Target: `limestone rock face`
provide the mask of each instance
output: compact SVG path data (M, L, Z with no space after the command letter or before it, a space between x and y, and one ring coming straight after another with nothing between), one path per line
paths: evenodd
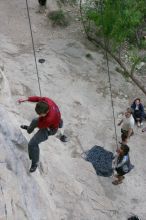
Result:
M49 14L54 11L58 11L59 9L57 2L58 1L48 0L47 2L48 12Z
M27 140L22 133L16 120L14 114L11 113L5 106L1 104L0 107L0 147L1 151L0 158L0 184L1 192L0 190L1 195L0 212L0 219L51 219L53 215L51 215L51 210L47 213L41 213L40 209L41 205L45 211L49 206L47 204L49 200L49 196L46 196L46 200L44 204L43 199L43 193L40 186L34 178L29 175L28 171L29 167L29 163L27 153ZM6 78L2 78L1 74L2 81L1 82L3 92L0 95L5 94L6 91L9 92L7 85ZM5 96L5 102L7 103L10 97L10 93L6 93L9 94L8 99ZM43 184L42 187L43 190Z
M146 136L140 130L135 127L134 135L129 141L131 161L135 167L126 177L122 185L116 186L112 186L112 177L107 177L97 176L92 165L83 159L83 152L91 148L95 145L99 145L112 152L116 151L115 130L113 124L113 116L106 62L102 53L98 51L86 42L83 36L80 24L72 21L69 27L65 29L58 28L54 29L48 22L48 18L36 13L37 1L33 0L29 1L29 7L32 25L40 83L42 95L52 98L58 105L61 111L64 122L64 132L69 138L69 142L63 143L55 136L50 137L46 142L40 144L40 163L38 169L30 175L29 170L31 163L28 157L27 146L28 142L36 130L30 135L24 130L19 129L21 124L29 124L33 118L37 116L34 110L36 104L25 102L18 106L17 101L20 98L25 98L29 96L39 95L39 91L38 80L35 67L29 28L25 1L21 0L2 0L0 2L0 83L0 220L118 220L125 220L132 214L138 215L142 220L146 220L146 189L145 148ZM118 121L118 114L127 108L135 96L140 96L145 103L145 98L131 83L126 81L119 75L115 71L115 65L110 61L110 69L114 102L115 117ZM120 128L117 127L118 141L120 138ZM42 64L37 61L42 58L46 61ZM74 7L71 12L74 16Z
M9 83L5 75L5 72L1 70L1 91L0 96L4 98L0 106L0 147L1 151L0 158L0 184L1 192L0 215L0 219L17 219L15 220L23 219L42 220L57 219L83 219L85 214L89 220L90 218L90 214L89 199L87 195L89 193L93 201L97 199L98 195L93 189L87 185L93 185L92 181L88 181L88 177L90 180L90 174L85 170L91 169L90 165L82 161L82 159L76 159L81 151L78 149L79 152L75 152L75 147L72 153L74 159L68 155L67 146L64 146L59 140L54 137L50 137L47 143L42 144L41 148L41 160L39 168L35 173L31 174L29 172L30 161L29 161L27 153L27 143L28 135L20 130L20 125L17 120L19 118L18 111L16 107L20 107L9 101L12 97ZM106 215L101 212L99 216L102 218L106 219ZM96 183L96 177L94 174L93 178ZM109 201L108 207L112 208ZM80 176L80 170L83 170ZM82 214L82 209L84 210L84 214ZM4 96L4 94L8 94L8 96ZM102 189L99 184L100 191ZM92 205L94 207L94 201ZM96 211L94 215L96 216Z

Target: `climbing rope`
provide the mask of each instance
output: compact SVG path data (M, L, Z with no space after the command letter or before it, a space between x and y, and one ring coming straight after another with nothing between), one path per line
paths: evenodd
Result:
M114 109L114 105L112 91L111 77L110 75L109 62L107 50L106 51L106 59L107 69L108 77L110 92L111 101L112 111L114 123L113 122L114 126L114 130L116 142L116 146L118 149L118 139L116 125L115 113ZM82 0L80 0L80 9L81 19L83 26L85 32L88 38L91 37L88 34L87 27L86 29L85 23L83 18L82 7ZM103 1L101 0L99 2L99 7L102 17L102 24L104 24L103 19ZM106 49L107 44L106 42L106 38L104 36L104 43Z
M30 16L28 4L28 0L26 0L26 5L28 18L30 31L31 35L32 46L33 50L34 58L36 70L36 72L38 83L39 91L41 97L42 92L41 94L41 89L40 82L39 73L37 64L36 55L34 43L33 34L32 29Z
M113 118L115 136L116 142L116 146L118 150L118 139L117 135L116 122L115 115L114 104L112 90L111 78L109 64L108 54L106 48L108 48L109 43L106 38L104 35L104 38L105 51L106 59L107 68L108 78L110 91L111 103ZM102 17L102 25L104 25L103 18L103 2L104 1L100 0L100 9Z
M107 51L106 52L106 58L107 68L108 76L109 84L110 92L111 102L112 110L114 127L115 134L116 144L117 150L118 148L118 139L117 134L116 121L115 117L114 104L112 92L111 77L110 75L109 62ZM105 44L106 46L106 41Z

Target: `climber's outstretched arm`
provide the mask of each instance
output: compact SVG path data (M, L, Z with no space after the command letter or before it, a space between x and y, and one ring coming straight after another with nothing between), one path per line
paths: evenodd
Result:
M27 99L17 99L19 100L17 101L20 105L23 101L24 102L28 101L28 97Z

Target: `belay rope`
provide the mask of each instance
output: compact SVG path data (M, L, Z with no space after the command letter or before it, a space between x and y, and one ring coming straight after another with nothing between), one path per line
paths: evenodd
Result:
M118 139L117 135L116 122L115 116L114 105L112 91L111 79L109 67L109 63L107 51L106 50L106 54L107 68L108 75L109 85L110 90L111 102L113 116L114 126L115 135L116 143L117 150L118 148ZM106 45L106 42L105 43Z
M114 105L112 91L111 77L110 75L109 64L108 53L106 49L107 43L106 44L106 39L104 36L104 42L106 53L105 51L106 55L105 53L106 57L106 62L107 68L108 78L110 91L111 103L113 118L114 130L116 142L116 147L118 150L118 139L116 125L115 113L114 109ZM89 39L90 36L88 34L88 32L84 22L82 10L82 0L80 0L80 8L81 20L85 33ZM103 2L104 1L100 0L99 3L100 10L102 18L102 25L103 23Z
M109 85L110 91L111 103L113 118L114 129L116 142L116 147L118 150L118 139L117 135L116 122L115 116L114 105L113 97L112 92L112 88L111 79L110 72L109 63L108 54L106 49L108 46L109 45L105 36L104 38L105 51L106 57L107 71L108 75ZM103 4L102 0L100 0L101 11L102 19L102 25L103 23L103 13L102 8L103 10Z
M37 77L39 90L40 96L42 95L40 83L39 73L37 64L36 55L34 43L33 34L32 29L30 16L28 4L28 0L26 0L26 6L28 18L30 31L31 35L32 46L34 58L36 70Z

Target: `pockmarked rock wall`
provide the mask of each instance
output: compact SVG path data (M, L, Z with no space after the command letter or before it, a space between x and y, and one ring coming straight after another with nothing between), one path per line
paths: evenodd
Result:
M103 53L92 46L86 41L85 47L85 41L80 24L72 20L69 26L64 29L58 27L54 28L49 24L48 18L41 14L35 13L39 3L35 0L29 1L29 7L36 53L37 62L42 92L42 95L52 98L58 105L61 111L64 122L64 129L69 138L69 142L63 143L56 137L51 137L45 142L40 145L40 164L35 173L30 174L29 170L31 163L28 157L27 148L28 141L33 136L27 134L26 131L20 129L20 124L26 124L27 126L36 115L34 110L35 104L27 102L17 106L17 99L35 95L39 95L38 84L32 48L32 42L30 36L30 32L25 1L21 0L0 0L0 25L1 29L0 36L0 146L0 220L98 220L125 220L132 214L137 214L142 220L146 220L146 186L145 149L146 135L142 133L140 129L134 128L134 135L129 141L131 161L136 167L126 176L123 184L116 186L112 186L112 177L107 177L97 176L94 169L91 164L82 158L82 153L96 145L102 146L107 150L114 152L116 147L111 100L107 70L106 61ZM109 60L114 106L116 120L118 120L118 113L124 110L131 102L136 95L140 96L144 102L146 98L140 93L138 89L115 72L115 65ZM120 127L116 127L117 129L118 141L120 138ZM46 59L43 64L38 63L39 58ZM73 9L67 8L68 12L70 11L75 18Z
M87 216L88 220L90 217L89 198L86 198L89 193L91 198L97 201L98 194L92 188L88 190L89 184L93 185L92 181L87 184L87 180L90 175L85 169L91 169L90 164L74 159L74 161L70 158L67 155L64 151L66 147L62 145L58 139L52 138L49 143L49 148L45 143L41 155L41 162L38 170L33 175L28 172L30 164L27 153L27 143L28 141L21 131L15 116L15 109L14 105L12 110L11 102L7 102L11 97L10 87L3 70L1 68L1 88L0 97L3 97L5 102L10 104L6 105L2 102L0 105L0 147L1 151L0 158L0 194L1 192L0 201L0 220L10 219L23 220L27 219L32 220L37 220L44 219L42 220L57 219L82 219L83 216ZM106 209L113 209L110 203L107 199L107 204L104 205L105 213L102 213L102 205L98 204L100 210L101 208L100 218L106 219ZM80 176L80 169L84 169L82 173ZM93 207L95 206L94 202L90 206ZM7 92L8 96L4 97L4 96ZM82 209L84 210L84 214L82 213ZM94 174L94 179L97 179ZM99 184L98 187L102 190ZM115 212L114 210L110 212ZM96 217L96 212L94 214Z

